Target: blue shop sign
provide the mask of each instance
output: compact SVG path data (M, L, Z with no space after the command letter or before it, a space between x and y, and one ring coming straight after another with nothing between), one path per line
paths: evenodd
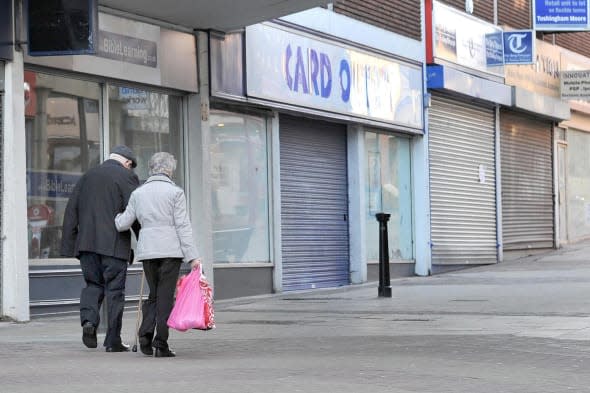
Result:
M504 60L505 64L534 64L534 50L535 38L532 30L520 30L518 31L514 31L504 32Z
M504 50L503 35L501 31L500 32L496 32L485 35L486 49L486 66L500 66L504 64Z
M589 29L589 5L587 0L535 0L533 3L533 29L547 31L577 31Z
M316 39L285 28L269 24L259 24L246 28L247 96L256 98L364 118L398 124L418 129L422 129L422 71L420 65L414 65L322 39Z
M57 172L35 171L27 171L27 196L31 197L52 198L69 198L71 195L76 184L82 175L69 173Z

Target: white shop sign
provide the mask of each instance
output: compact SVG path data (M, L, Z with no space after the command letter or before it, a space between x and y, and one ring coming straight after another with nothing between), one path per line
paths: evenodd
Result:
M567 100L577 99L582 100L590 100L590 70L584 70L582 71L562 71L560 75L560 80L561 100Z
M504 70L501 64L503 55L501 50L503 30L497 26L468 15L454 8L435 1L433 5L433 53L434 57L442 59L470 68L483 71L500 76L504 76Z
M272 24L259 24L246 28L246 42L247 96L284 103L398 124L414 128L422 128L422 71L420 66L408 64L337 43L296 32Z

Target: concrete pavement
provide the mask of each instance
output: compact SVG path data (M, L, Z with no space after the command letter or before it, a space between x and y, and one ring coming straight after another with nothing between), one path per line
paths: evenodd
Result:
M81 342L81 332L77 318L43 318L26 324L0 323L0 393L71 392L356 392L454 392L590 392L590 242L533 257L424 278L417 277L392 279L393 299L378 298L375 283L336 289L221 301L216 303L217 330L209 331L173 332L169 342L179 356L173 359L154 359L135 353L112 354L85 348ZM123 337L132 343L135 312L126 312Z

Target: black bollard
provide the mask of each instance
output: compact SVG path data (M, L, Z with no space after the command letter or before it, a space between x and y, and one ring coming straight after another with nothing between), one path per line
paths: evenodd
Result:
M379 278L378 297L392 297L392 291L390 281L389 261L388 238L387 222L389 221L390 215L385 213L377 213L376 217L379 223Z

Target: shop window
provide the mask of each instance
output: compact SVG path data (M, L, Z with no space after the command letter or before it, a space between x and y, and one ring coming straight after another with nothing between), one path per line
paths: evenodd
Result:
M367 132L365 136L366 160L366 182L365 186L366 198L367 261L375 261L379 260L379 226L375 217L376 213L383 212L391 215L388 225L388 234L389 256L390 260L411 260L413 256L412 238L413 240L412 217L411 190L410 140L408 138L392 135Z
M568 156L567 189L567 200L568 214L567 214L569 238L573 241L584 239L590 237L590 178L588 174L590 173L590 139L588 133L569 129L567 135L568 141L567 152Z
M262 118L225 112L215 111L211 115L211 143L210 147L211 163L212 203L214 262L218 263L259 262L270 262L268 191L267 137L266 121Z
M82 174L102 161L101 95L102 89L99 83L25 71L25 117L27 176L28 233L29 259L35 264L43 264L42 260L60 257L61 234L64 211L75 185ZM184 186L184 166L181 154L182 138L182 122L181 97L125 87L109 86L108 90L110 137L110 145L125 144L134 150L138 158L136 172L142 182L148 178L148 161L152 154L158 151L171 152L179 162L175 180L180 186Z
M135 171L143 183L148 177L148 161L155 152L163 151L173 154L178 162L174 180L179 186L184 186L184 167L181 153L182 139L182 114L181 97L122 86L108 86L109 100L110 146L124 144L130 147L136 154L139 163Z
M27 177L28 250L30 260L60 258L61 233L64 211L74 186L83 173L100 162L100 104L101 89L99 84L26 71L25 76L25 118Z
M210 40L211 60L211 87L212 95L225 95L244 96L244 62L243 53L244 37L242 32L236 33L217 34L212 32Z

